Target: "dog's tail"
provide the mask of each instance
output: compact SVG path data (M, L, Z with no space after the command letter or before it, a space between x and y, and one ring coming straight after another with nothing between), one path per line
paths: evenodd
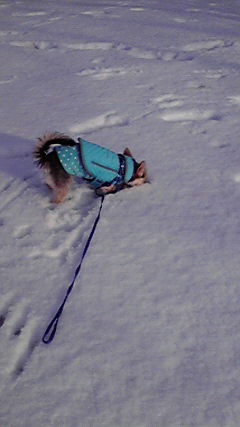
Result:
M73 139L66 135L60 133L54 132L56 133L50 133L46 134L39 138L34 151L33 154L34 159L37 165L41 168L45 166L47 162L47 159L48 155L51 151L51 146L55 145L70 146L76 145L76 143Z

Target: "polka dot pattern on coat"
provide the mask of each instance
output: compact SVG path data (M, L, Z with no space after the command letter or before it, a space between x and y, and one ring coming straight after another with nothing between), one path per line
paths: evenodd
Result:
M76 175L82 177L86 175L84 170L79 160L79 156L78 149L76 146L62 146L56 148L57 153L60 161L63 167L66 171L68 173L72 175Z

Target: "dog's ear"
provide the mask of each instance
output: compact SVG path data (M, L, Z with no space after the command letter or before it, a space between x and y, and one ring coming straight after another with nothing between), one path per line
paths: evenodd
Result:
M133 178L126 184L131 187L141 185L145 183L147 179L147 170L145 161L142 161L138 166Z
M146 176L146 165L145 161L142 161L136 171L136 177L138 178L142 178Z
M133 156L131 152L127 146L124 150L123 154L130 157L134 157Z

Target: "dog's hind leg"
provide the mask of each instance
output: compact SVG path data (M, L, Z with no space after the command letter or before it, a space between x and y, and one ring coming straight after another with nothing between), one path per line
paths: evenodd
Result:
M50 174L46 173L45 174L45 183L50 190L53 190L55 187L55 183L53 179Z
M45 181L49 189L53 191L53 202L58 204L63 202L65 198L69 191L72 181L72 179L69 175L64 181L60 182L55 182L56 178L54 179L51 175L47 175Z
M66 171L61 168L63 167L55 167L57 168L52 168L46 178L46 183L53 192L53 202L56 203L62 203L64 200L69 191L72 181L72 176L65 172Z
M65 184L57 187L52 188L53 192L53 202L58 204L63 202L67 194L68 194L71 182L72 181L71 178Z

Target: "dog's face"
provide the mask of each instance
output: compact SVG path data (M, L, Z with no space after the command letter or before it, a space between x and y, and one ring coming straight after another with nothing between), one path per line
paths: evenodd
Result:
M133 157L131 152L129 148L125 148L123 154L129 157L133 158L133 159L135 166L134 174L130 181L122 185L122 188L137 186L144 184L147 180L147 172L146 165L145 161L142 161L142 162L138 164ZM110 193L114 193L116 190L116 185L112 184L113 185L102 186L98 189L96 191L98 195L105 195Z
M136 170L135 170L133 178L127 184L127 185L132 187L133 186L140 185L144 184L147 180L147 172L146 165L145 161L143 161L139 164L137 164ZM123 155L124 154L125 155L133 158L131 151L130 152L129 148L125 148Z

